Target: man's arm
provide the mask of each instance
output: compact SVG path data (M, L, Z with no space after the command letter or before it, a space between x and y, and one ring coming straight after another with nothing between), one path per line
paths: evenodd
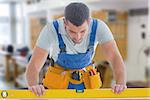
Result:
M126 72L124 63L119 51L115 41L113 40L110 41L103 44L102 45L102 50L104 54L105 54L107 59L111 64L113 68L112 70L113 70L114 77L116 81L116 82L115 86L112 87L115 93L119 93L123 91L126 87Z
M40 95L43 93L42 90L44 91L44 87L42 85L38 85L39 73L42 67L45 62L46 59L48 55L48 52L45 50L36 46L34 49L32 56L28 65L27 66L26 73L26 77L28 85L28 88L34 92L35 94Z

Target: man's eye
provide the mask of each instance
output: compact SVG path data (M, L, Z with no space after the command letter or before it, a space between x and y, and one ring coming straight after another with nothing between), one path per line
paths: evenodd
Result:
M76 32L70 31L70 33L74 33Z
M85 33L85 31L81 31L81 33Z

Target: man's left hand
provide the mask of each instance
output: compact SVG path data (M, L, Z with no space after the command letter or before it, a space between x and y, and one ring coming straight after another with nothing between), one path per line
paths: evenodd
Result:
M118 94L124 91L127 87L126 85L122 84L114 84L112 87L112 91L117 94Z

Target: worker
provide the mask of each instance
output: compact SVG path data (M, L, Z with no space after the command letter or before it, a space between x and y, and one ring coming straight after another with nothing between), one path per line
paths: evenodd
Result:
M120 93L126 89L126 77L125 66L122 58L117 47L116 43L110 30L106 24L100 19L95 19L90 16L90 11L87 5L83 3L79 2L73 2L65 7L64 17L60 18L56 20L49 21L45 27L41 31L38 39L34 48L32 56L26 70L26 77L28 85L28 89L30 90L38 96L42 96L46 88L51 89L75 89L79 90L84 89L97 89L101 87L101 80L98 73L94 67L92 59L95 53L96 46L99 44L101 45L103 53L105 54L107 59L113 67L112 67L114 75L115 82L112 86L112 91L117 94ZM39 73L46 59L48 54L54 61L54 65L49 67L47 71L43 80L43 84L38 84L38 79Z

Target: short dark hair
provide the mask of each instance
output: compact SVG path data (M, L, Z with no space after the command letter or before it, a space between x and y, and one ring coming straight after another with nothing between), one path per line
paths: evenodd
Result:
M83 3L73 2L75 3L70 3L70 4L66 6L65 11L65 19L68 20L73 24L77 26L79 26L83 24L85 20L87 20L89 17L89 8Z

